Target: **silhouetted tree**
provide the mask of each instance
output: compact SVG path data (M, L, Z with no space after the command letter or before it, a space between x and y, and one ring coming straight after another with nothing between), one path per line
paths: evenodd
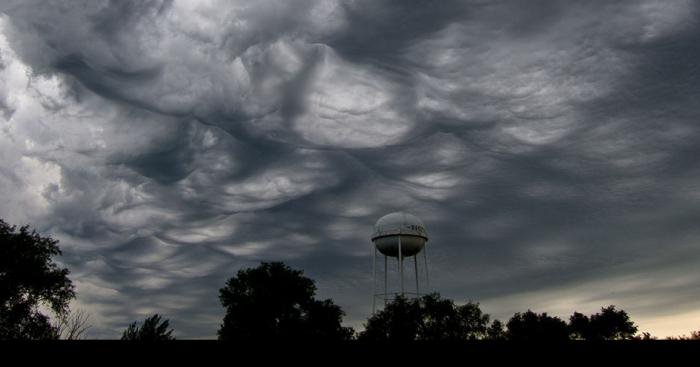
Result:
M557 317L548 316L547 313L537 314L529 310L524 313L517 313L507 322L507 331L506 335L509 340L526 341L559 341L568 340L569 333L566 323Z
M68 277L69 271L64 268L59 268L53 261L51 257L61 255L57 240L41 236L27 226L23 226L17 230L16 226L11 226L0 219L0 339L57 339L59 335L57 328L51 325L49 316L41 313L38 307L45 306L60 317L67 314L70 300L75 297L72 283Z
M85 338L85 332L92 326L88 323L90 316L89 314L82 310L72 311L70 313L60 316L57 323L54 325L56 329L59 339L70 340L79 340Z
M482 312L478 303L469 302L457 308L457 310L460 317L460 322L463 328L462 339L472 340L483 339L487 337L487 333L490 317L489 315Z
M638 329L630 319L627 313L623 310L616 310L614 305L609 306L601 309L601 312L595 314L590 317L591 331L593 338L610 340L613 339L632 339L637 332Z
M436 292L410 301L400 296L391 302L382 310L371 317L365 325L365 330L360 334L359 339L368 340L468 340L485 338L489 320L489 316L481 312L478 303L469 302L461 306L457 306L452 300L441 298Z
M638 329L630 319L627 313L623 310L616 310L614 305L609 306L601 309L601 312L591 315L590 318L576 311L570 318L568 328L573 339L600 340L633 339Z
M365 326L365 330L357 337L361 340L374 341L390 340L395 341L409 341L416 340L421 329L426 327L423 324L423 317L420 303L417 299L409 300L402 296L398 296L392 302L388 303L384 309L371 316Z
M314 300L309 306L305 315L303 315L302 329L300 336L309 338L327 340L350 340L354 335L354 330L349 327L342 327L341 325L344 314L341 308L333 303L329 298L325 300Z
M419 311L421 320L418 320L417 338L424 340L455 340L462 339L465 332L456 306L452 300L440 298L439 294L431 294L423 297L418 301Z
M491 340L505 340L507 336L504 327L503 323L499 320L494 320L487 330L486 333L486 339Z
M169 326L169 320L162 320L162 316L155 314L144 320L143 324L139 327L136 321L131 324L123 331L121 340L140 341L155 341L176 340L172 335L173 329L168 330Z
M219 298L226 311L223 323L218 332L219 340L279 339L296 339L348 340L354 334L353 329L341 326L343 311L330 300L319 301L314 299L316 288L313 280L303 276L301 271L293 270L281 262L262 262L260 266L238 271L236 276L228 280L225 287L221 289Z
M582 314L578 312L574 312L574 314L570 317L568 326L570 338L576 340L583 340L591 338L591 329L590 320L587 316Z

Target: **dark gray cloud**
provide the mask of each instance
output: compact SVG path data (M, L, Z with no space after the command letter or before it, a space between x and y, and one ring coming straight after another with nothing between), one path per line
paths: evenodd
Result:
M0 4L0 216L14 223L29 223L59 238L79 293L76 305L93 313L96 337L115 338L126 324L156 311L169 317L179 337L214 337L223 313L217 298L218 288L240 268L280 259L316 278L320 297L331 297L347 311L346 322L359 328L371 310L371 249L368 238L375 220L389 211L406 210L424 218L431 236L429 251L434 289L459 301L480 300L486 311L501 319L529 308L566 316L575 309L587 313L612 302L627 310L644 328L662 336L687 332L686 324L700 320L697 286L700 180L697 159L698 36L697 5L690 1L594 1L578 4L561 1L425 1L410 5L402 1L72 1L56 3L23 0Z

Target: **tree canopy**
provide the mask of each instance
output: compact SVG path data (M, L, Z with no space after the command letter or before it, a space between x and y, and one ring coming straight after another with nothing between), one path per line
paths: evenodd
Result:
M601 308L601 312L595 314L588 317L580 313L576 312L570 317L569 326L571 337L575 339L600 340L633 339L638 329L630 319L627 313L623 310L616 310L614 304L607 307Z
M391 340L396 341L405 341L416 340L420 331L423 327L423 321L422 312L420 304L417 300L409 300L404 297L400 296L386 305L384 309L371 316L365 326L365 330L359 334L358 339L362 340L373 341Z
M600 312L589 317L577 312L571 316L568 324L560 318L543 313L539 314L529 310L523 313L515 313L505 326L500 320L495 320L489 325L489 315L482 312L478 303L469 302L463 305L456 305L452 300L441 298L439 294L434 293L419 298L410 300L401 296L397 297L382 310L371 316L359 336L360 340L374 341L391 340L401 341L412 340L444 341L473 340L485 339L490 340L535 341L564 341L572 339L600 340L654 338L647 333L642 336L635 336L638 330L625 311L616 309L612 306L602 308Z
M67 315L69 302L75 295L72 283L68 277L69 271L53 262L52 257L61 255L57 240L41 236L27 226L18 227L9 225L0 218L0 339L54 339L60 337L57 328L51 325L49 316L41 313L39 307L44 306L60 316Z
M517 313L507 322L507 339L521 341L531 341L535 340L542 341L561 341L569 339L569 332L566 323L557 317L548 316L547 313L538 314L530 310L524 313Z
M505 340L507 336L506 333L504 324L499 320L494 320L487 330L486 333L486 339L491 340Z
M396 298L383 309L371 317L365 326L365 330L358 337L363 340L472 340L486 338L489 327L489 316L480 310L478 303L469 302L460 306L455 304L452 300L441 298L439 294L435 293L408 301L405 297L400 296Z
M136 321L131 324L123 331L121 340L140 341L155 341L176 340L172 335L173 329L169 329L169 319L162 320L162 316L158 314L154 314L144 320L143 324L139 326Z
M258 267L239 270L236 275L227 281L225 287L220 289L220 300L226 311L223 322L218 332L219 340L302 339L346 340L351 338L354 332L351 328L341 326L343 311L329 299L320 301L314 298L316 290L314 281L304 276L302 271L292 269L280 262L264 262Z

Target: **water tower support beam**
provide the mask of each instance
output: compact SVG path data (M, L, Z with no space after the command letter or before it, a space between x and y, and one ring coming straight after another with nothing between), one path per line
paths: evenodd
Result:
M420 297L419 286L419 277L418 268L417 255L418 254L414 255L415 274L416 286L416 296L419 297Z
M402 246L401 241L401 237L399 234L398 239L398 253L399 261L400 281L400 286L401 296L405 295L404 294L404 284L403 265Z
M387 301L387 297L388 273L388 260L386 255L384 255L384 282L384 306L386 309Z
M374 249L373 264L373 285L372 306L372 315L376 314L375 313L376 307L376 299L377 295L376 286L376 264L377 250L376 246L373 245Z
M425 268L426 278L426 289L430 289L429 276L429 268L427 260L427 242L423 249L424 259Z

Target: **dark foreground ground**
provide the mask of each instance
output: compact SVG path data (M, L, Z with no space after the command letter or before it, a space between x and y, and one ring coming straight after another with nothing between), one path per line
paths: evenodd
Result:
M356 342L337 343L309 342L282 343L276 342L244 343L224 343L216 341L177 341L148 343L93 340L82 341L27 342L0 341L0 353L5 361L17 356L25 365L59 362L74 364L101 365L105 363L123 365L179 362L188 364L221 365L218 361L228 361L227 365L265 365L296 364L342 365L349 364L364 366L404 364L434 366L444 363L453 366L505 364L523 366L533 363L545 363L559 365L594 365L627 364L633 362L652 362L658 366L683 365L696 365L700 360L700 341L622 341L600 342L526 343L485 341L456 343L427 343L423 342L372 344Z

